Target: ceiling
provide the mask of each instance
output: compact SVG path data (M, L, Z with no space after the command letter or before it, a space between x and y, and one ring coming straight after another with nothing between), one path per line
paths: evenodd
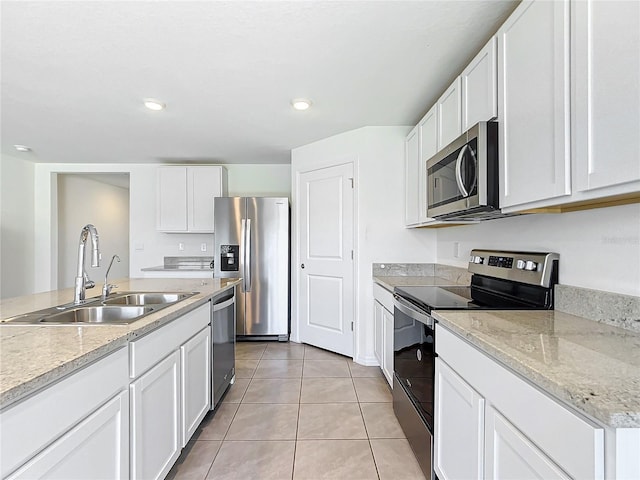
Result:
M512 1L177 1L3 1L1 5L1 131L2 153L38 162L91 163L124 163L187 162L229 164L263 164L290 163L290 149L362 126L414 125L517 5ZM142 98L158 98L168 106L161 112L148 111L142 104ZM313 107L303 112L292 110L290 101L299 97L312 99ZM18 154L13 144L29 145L33 152Z

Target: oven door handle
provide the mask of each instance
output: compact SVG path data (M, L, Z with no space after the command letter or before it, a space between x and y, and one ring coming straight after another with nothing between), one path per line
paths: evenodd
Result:
M415 307L406 301L396 294L394 294L394 306L402 313L413 319L418 321L428 326L433 328L434 323L433 318L429 315L417 311Z

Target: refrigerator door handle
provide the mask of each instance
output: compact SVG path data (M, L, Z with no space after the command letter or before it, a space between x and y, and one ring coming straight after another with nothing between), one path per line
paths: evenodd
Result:
M245 260L245 291L250 292L252 287L251 270L251 219L247 219L246 222Z
M246 279L246 260L245 256L246 248L246 220L242 218L241 223L240 250L239 254L242 261L242 292L247 292Z

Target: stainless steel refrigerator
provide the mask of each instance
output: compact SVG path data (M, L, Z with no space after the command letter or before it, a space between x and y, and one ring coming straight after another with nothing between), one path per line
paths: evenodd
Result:
M215 244L214 277L240 277L244 280L236 288L236 336L258 337L277 336L279 341L288 341L290 329L290 282L289 278L290 234L290 212L288 198L256 197L222 197L214 199L214 230Z

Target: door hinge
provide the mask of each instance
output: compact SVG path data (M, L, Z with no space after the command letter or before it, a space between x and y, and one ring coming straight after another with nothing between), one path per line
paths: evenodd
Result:
M354 187L354 179L353 177L349 177L349 178L351 185L352 190Z
M352 320L351 325L351 331L354 331L354 323Z

